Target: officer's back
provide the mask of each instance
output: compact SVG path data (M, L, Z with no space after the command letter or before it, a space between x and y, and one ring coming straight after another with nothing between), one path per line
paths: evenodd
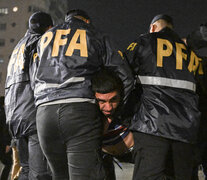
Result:
M199 58L194 53L189 51L183 42L173 30L173 22L170 16L161 14L154 17L150 25L150 33L141 36L128 47L126 55L137 79L137 83L141 87L142 91L139 103L140 107L135 113L132 120L130 128L133 132L135 143L135 152L139 155L135 157L135 167L133 179L165 179L166 175L166 171L169 163L173 163L174 171L174 175L176 179L188 180L191 179L193 160L193 148L192 144L196 141L199 122L198 98L195 92L196 88L194 73L202 73L202 68L199 62ZM169 161L169 156L174 161ZM172 153L168 154L169 150Z

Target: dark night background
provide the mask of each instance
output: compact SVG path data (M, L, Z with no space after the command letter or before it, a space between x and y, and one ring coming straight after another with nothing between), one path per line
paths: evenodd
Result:
M88 12L93 21L93 24L99 28L102 31L108 34L115 43L119 49L123 50L127 47L129 43L133 40L140 34L144 33L148 31L149 25L153 17L158 14L165 13L173 17L174 20L175 30L181 37L185 37L194 30L198 28L201 23L207 22L207 0L71 0L67 3L69 4L69 9L82 9Z

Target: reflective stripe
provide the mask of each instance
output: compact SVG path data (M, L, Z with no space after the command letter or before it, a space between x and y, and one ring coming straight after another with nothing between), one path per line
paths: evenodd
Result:
M74 77L70 78L61 84L51 83L44 83L46 82L42 83L38 83L36 87L35 88L35 94L42 91L42 90L50 88L59 88L63 87L68 84L70 83L79 82L83 82L85 79L85 77Z
M57 88L64 87L65 83L66 84L77 82L83 82L85 79L85 77L74 77L70 78L63 83L57 86L59 87Z
M58 104L68 103L83 102L95 103L95 99L83 98L69 98L67 99L62 99L49 102L44 103L39 106L51 105Z
M141 84L150 85L166 86L169 87L185 89L191 90L195 92L196 90L196 84L189 81L184 80L180 80L167 78L151 76L138 76L138 83L140 80Z

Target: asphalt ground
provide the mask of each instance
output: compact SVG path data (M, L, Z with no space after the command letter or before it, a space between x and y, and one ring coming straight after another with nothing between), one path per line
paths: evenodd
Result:
M122 163L120 164L122 168L122 169L116 164L115 163L115 168L116 176L117 180L130 180L132 179L133 169L134 165L129 163ZM201 170L198 172L199 180L205 180L205 178L202 172L202 170ZM3 166L0 162L0 170Z

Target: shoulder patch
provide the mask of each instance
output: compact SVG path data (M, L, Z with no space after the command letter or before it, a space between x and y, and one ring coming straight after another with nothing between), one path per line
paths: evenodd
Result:
M127 48L127 50L131 51L135 50L134 49L137 45L138 44L134 42L130 44Z

